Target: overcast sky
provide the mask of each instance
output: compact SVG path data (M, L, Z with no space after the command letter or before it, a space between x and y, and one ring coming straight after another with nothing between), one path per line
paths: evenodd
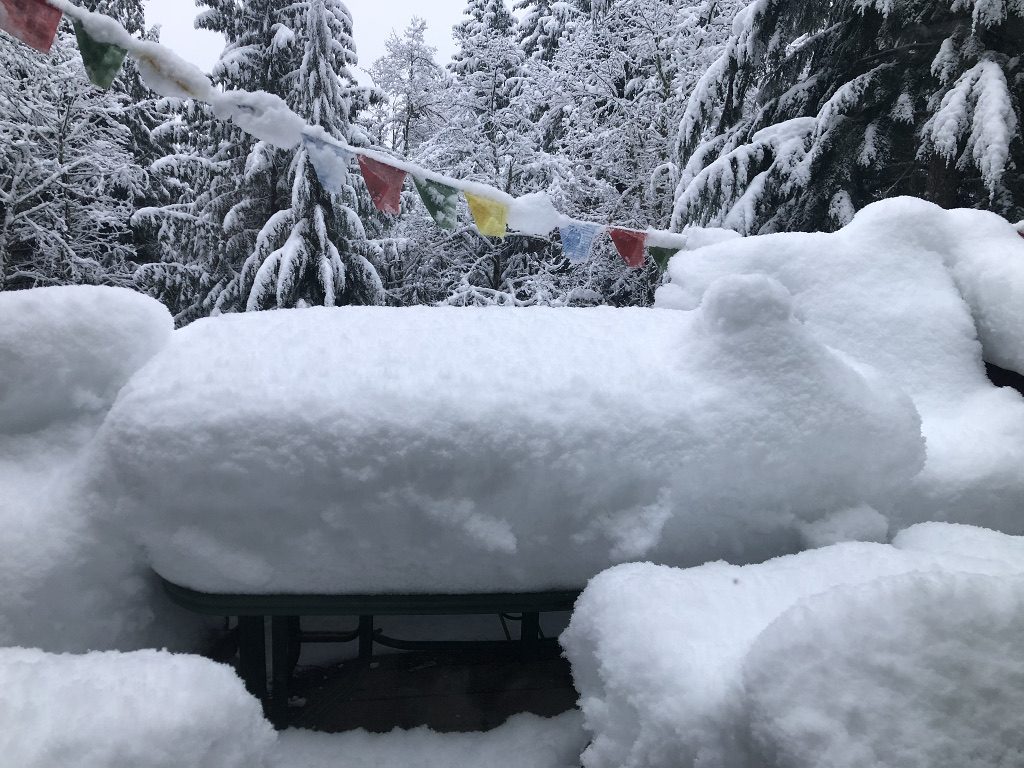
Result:
M428 42L438 48L438 61L446 64L454 51L450 28L459 21L466 4L466 0L345 0L353 16L360 69L368 69L372 62L384 54L384 41L393 29L401 33L415 14L423 17L428 22ZM207 72L216 60L223 46L222 39L208 32L195 30L193 24L196 11L192 0L146 0L148 25L160 24L162 28L162 42ZM359 73L366 80L364 73Z

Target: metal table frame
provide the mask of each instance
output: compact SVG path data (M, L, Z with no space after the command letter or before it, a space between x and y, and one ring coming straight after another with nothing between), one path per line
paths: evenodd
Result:
M402 650L432 650L507 649L528 659L538 655L542 645L558 642L541 637L539 615L545 612L571 611L581 591L574 590L516 593L333 595L299 594L269 594L265 595L204 593L174 584L159 576L165 593L178 606L199 614L237 618L238 670L248 690L269 708L278 709L287 706L289 682L298 660L302 642L341 642L358 641L359 658L367 661L372 658L374 644ZM479 615L494 614L520 622L519 639L513 640L506 629L506 640L488 641L409 641L388 637L374 627L374 616ZM350 616L359 618L357 628L346 632L318 632L301 630L302 616ZM266 621L269 617L271 624L269 650L267 646ZM267 678L268 650L271 663L271 676Z

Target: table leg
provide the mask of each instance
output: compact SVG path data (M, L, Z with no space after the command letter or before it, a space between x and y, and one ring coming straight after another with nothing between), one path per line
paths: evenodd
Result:
M250 693L264 702L267 697L265 630L264 616L239 616L238 620L239 650L239 673Z

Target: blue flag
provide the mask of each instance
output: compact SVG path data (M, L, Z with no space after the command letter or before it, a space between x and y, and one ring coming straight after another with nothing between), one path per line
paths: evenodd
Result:
M596 238L603 228L597 224L573 223L560 228L561 240L564 253L571 263L577 264L587 261L590 257L594 242Z
M347 180L348 168L355 156L352 152L335 144L307 134L303 134L304 146L322 187L328 192L338 194L342 192Z

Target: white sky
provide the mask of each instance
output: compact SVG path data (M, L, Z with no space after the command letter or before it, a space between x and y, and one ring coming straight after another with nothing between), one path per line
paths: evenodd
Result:
M437 58L441 64L447 63L454 51L454 44L451 37L451 27L459 21L466 4L464 0L352 0L345 0L352 14L360 70L368 69L372 62L384 54L384 41L393 29L401 34L414 15L422 16L428 23L427 41L438 49ZM205 71L209 71L222 49L223 43L219 36L194 29L193 21L197 11L192 0L146 0L147 25L159 24L162 28L162 42ZM369 78L362 72L358 72L360 78L368 82Z

